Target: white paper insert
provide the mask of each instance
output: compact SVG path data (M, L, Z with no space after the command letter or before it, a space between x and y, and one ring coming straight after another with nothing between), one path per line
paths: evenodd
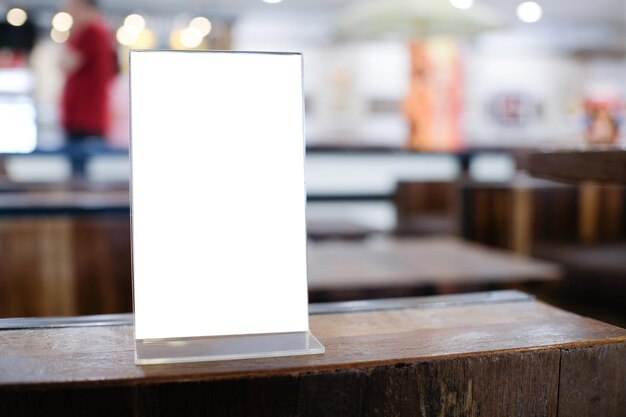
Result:
M309 331L307 305L302 61L300 54L157 51L132 51L131 56L131 126L133 263L135 338L145 339Z

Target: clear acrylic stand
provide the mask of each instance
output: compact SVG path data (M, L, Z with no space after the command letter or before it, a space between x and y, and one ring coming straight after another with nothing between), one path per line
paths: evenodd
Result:
M297 53L269 52L132 50L130 54L131 132L131 201L135 346L136 364L153 364L315 354L324 352L324 347L309 333L306 264L306 211L303 70L302 54Z
M319 354L325 353L325 347L314 337L312 332L302 332L242 335L184 338L158 339L135 339L135 364L144 365L185 362L210 361L255 358Z

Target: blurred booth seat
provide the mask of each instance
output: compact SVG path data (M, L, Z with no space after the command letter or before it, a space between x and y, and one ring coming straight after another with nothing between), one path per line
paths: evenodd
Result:
M576 237L573 242L549 242L536 247L536 253L545 258L554 260L564 265L566 272L566 290L580 299L589 300L603 307L609 306L619 313L619 321L624 322L624 299L626 295L626 151L618 147L591 147L587 149L565 150L546 152L535 152L529 155L526 165L531 175L577 184L577 199L578 225Z
M88 189L84 184L82 190L49 189L44 191L23 190L1 193L0 198L0 317L72 315L124 312L132 311L130 268L130 226L128 212L129 202L128 189Z
M420 182L410 181L399 181L396 187L393 198L396 209L397 219L395 233L399 235L454 235L457 231L457 223L456 218L458 203L456 182L450 181L424 181Z
M626 240L626 194L624 187L616 185L570 185L518 176L514 180L505 182L485 182L467 181L461 184L461 232L463 237L492 246L508 249L523 253L532 253L543 243L575 244L584 243L588 244Z
M461 189L462 236L470 240L520 253L528 254L560 264L564 269L563 290L587 302L593 299L605 305L622 306L626 291L626 188L622 185L600 184L592 182L583 182L576 184L564 184L523 177L504 183L488 183L466 182Z

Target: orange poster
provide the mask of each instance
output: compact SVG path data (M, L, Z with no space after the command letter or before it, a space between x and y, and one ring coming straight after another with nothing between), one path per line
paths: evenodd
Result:
M439 38L423 41L418 41L410 43L411 63L411 77L409 91L403 103L403 111L409 122L409 137L407 141L407 148L424 151L455 151L461 147L461 126L460 119L462 107L462 77L459 46L456 41L446 38Z

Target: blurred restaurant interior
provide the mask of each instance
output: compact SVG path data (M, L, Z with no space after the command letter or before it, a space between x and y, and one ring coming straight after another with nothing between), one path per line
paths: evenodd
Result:
M304 58L309 302L319 302L456 293L517 288L554 305L622 327L626 326L626 193L622 182L587 179L582 164L580 181L557 181L527 170L534 155L549 150L623 150L626 142L626 3L622 0L297 0L101 0L98 4L108 25L117 56L116 76L108 83L107 131L75 148L66 141L60 106L73 19L65 10L67 2L52 0L0 0L0 318L124 313L132 311L132 293L129 206L129 136L128 53L130 49L197 49L302 52ZM174 136L170 140L172 158L183 158L195 149L180 149ZM250 216L261 201L249 201ZM83 170L75 170L75 159L84 162Z

